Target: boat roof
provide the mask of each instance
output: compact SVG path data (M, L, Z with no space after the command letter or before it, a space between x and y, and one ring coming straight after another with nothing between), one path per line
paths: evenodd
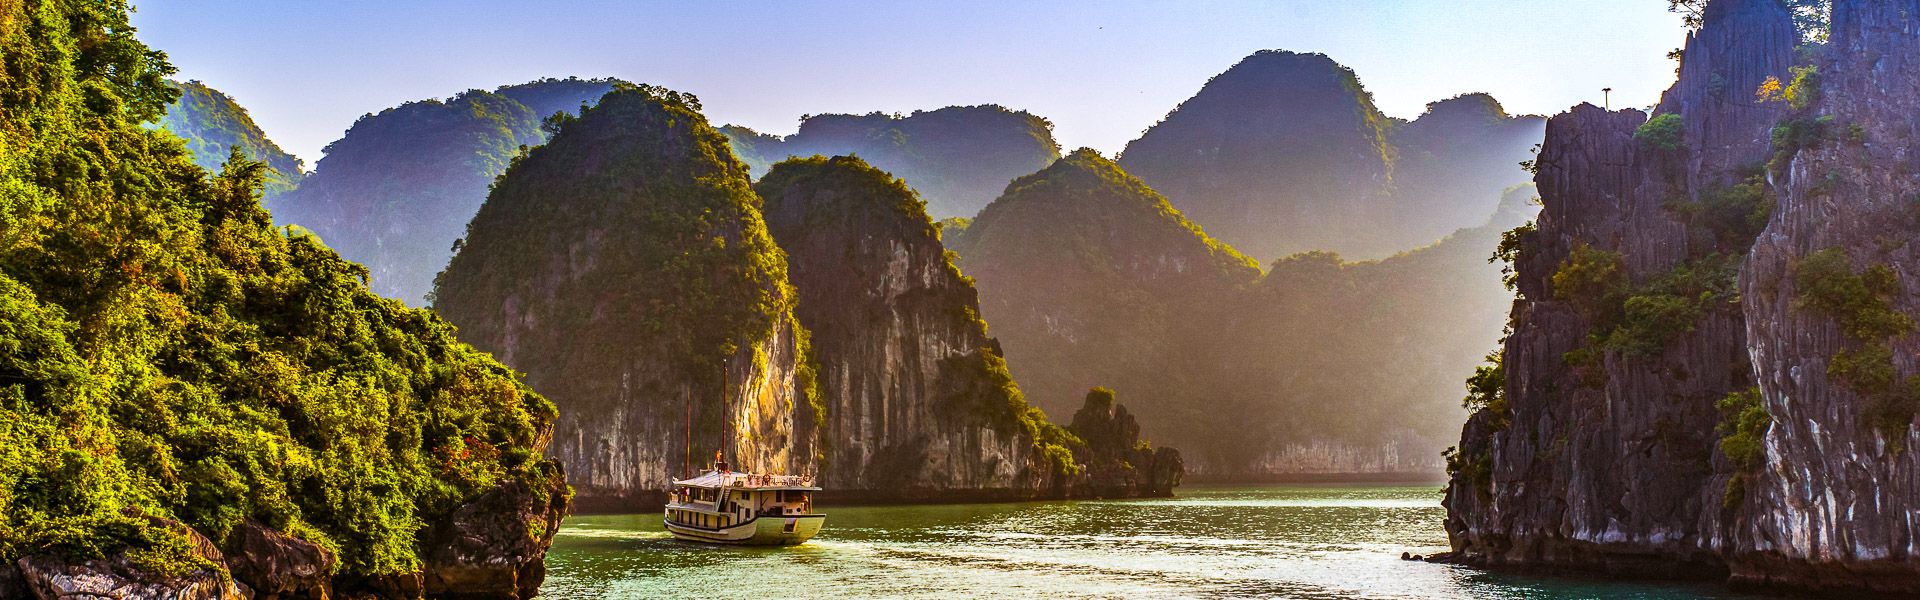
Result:
M822 488L814 487L810 479L801 476L785 475L775 475L729 472L708 471L702 475L688 479L673 481L674 485L704 488L723 488L765 490L787 490L818 491Z

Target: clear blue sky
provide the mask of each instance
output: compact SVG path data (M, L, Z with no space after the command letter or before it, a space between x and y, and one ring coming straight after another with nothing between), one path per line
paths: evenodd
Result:
M1257 49L1323 52L1355 70L1386 113L1411 118L1431 101L1471 91L1491 92L1513 112L1552 114L1583 101L1600 102L1600 87L1614 87L1615 106L1650 106L1673 78L1673 64L1663 54L1681 45L1685 32L1662 0L1409 0L917 2L724 1L614 2L395 0L155 0L137 3L136 24L144 41L169 53L182 78L200 80L237 98L275 141L310 163L360 115L411 101L551 76L612 76L697 93L714 123L736 123L773 133L792 133L802 113L926 110L954 104L997 103L1049 117L1063 146L1118 151L1209 79Z

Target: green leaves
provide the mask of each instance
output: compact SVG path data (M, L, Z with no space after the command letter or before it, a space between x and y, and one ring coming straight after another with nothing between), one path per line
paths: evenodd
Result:
M132 560L161 575L218 567L191 554L188 531L147 517L177 520L216 541L242 519L257 519L340 552L350 573L391 573L418 565L416 534L424 524L508 478L540 476L538 439L553 411L501 365L457 342L445 322L367 292L366 272L307 236L273 230L257 196L267 169L233 150L220 175L208 176L169 134L140 127L173 98L163 57L133 40L122 3L34 2L24 12L35 27L0 26L0 60L10 71L54 78L24 95L7 81L6 123L0 126L0 317L0 561L49 552L92 558L126 550ZM450 440L506 450L478 454L459 472L436 470L427 456Z
M1865 399L1861 414L1898 449L1920 410L1920 376L1900 377L1895 370L1891 339L1912 333L1917 328L1912 317L1895 309L1893 299L1902 289L1896 273L1885 264L1874 264L1856 272L1846 252L1840 248L1829 248L1811 254L1794 264L1792 271L1799 307L1835 318L1842 332L1854 345L1838 352L1829 360L1827 376L1844 383Z
M1667 113L1654 116L1635 131L1634 137L1643 147L1661 151L1677 151L1686 148L1684 122L1678 113Z

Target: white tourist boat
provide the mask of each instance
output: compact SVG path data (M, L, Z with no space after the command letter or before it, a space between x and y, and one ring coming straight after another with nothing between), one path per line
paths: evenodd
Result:
M818 533L824 524L825 515L813 512L812 493L820 490L804 477L730 472L723 461L703 475L674 482L673 493L664 511L666 529L678 539L700 542L741 545L792 545L804 543Z

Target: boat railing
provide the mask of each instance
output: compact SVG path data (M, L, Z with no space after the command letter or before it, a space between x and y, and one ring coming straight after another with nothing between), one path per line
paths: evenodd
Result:
M811 487L812 483L811 479L804 476L792 475L744 474L737 474L729 481L730 485L754 487Z

